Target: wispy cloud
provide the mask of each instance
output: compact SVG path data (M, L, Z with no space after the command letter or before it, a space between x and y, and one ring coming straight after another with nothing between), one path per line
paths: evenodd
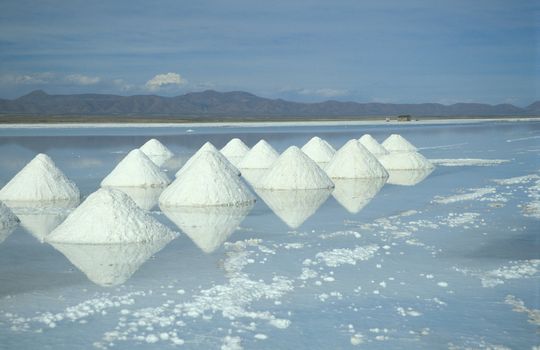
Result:
M186 80L179 75L181 74L169 72L164 74L158 74L151 79L146 82L145 87L150 91L157 91L164 87L171 86L181 86L187 84L187 80Z
M342 96L349 94L349 91L345 89L320 88L318 89L301 89L296 92L299 94L304 95L315 96L319 96L328 98Z
M67 75L64 79L66 82L71 83L77 85L93 85L97 84L102 81L100 77L96 77L88 76L80 74L69 74L71 75Z
M46 84L51 82L55 80L56 74L48 72L44 72L42 73L16 74L8 74L0 76L0 82L4 84L25 85L31 85Z

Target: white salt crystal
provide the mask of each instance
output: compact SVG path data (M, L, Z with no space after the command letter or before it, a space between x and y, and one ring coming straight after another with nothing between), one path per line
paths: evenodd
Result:
M248 146L238 138L232 138L220 151L232 164L236 166L244 157L250 150Z
M416 152L417 148L404 138L400 135L396 134L392 134L384 141L383 141L382 145L387 151L392 152Z
M244 157L238 165L240 169L246 168L251 169L255 169L270 168L277 159L279 155L269 143L264 140L260 140Z
M322 164L330 162L336 151L328 142L318 137L314 137L308 141L301 149L304 153L318 164Z
M140 147L140 150L146 154L157 166L161 166L168 160L174 156L174 153L171 151L159 141L155 139L150 139L152 140L147 141L144 145Z
M369 152L358 140L354 139L347 142L344 146L339 149L325 169L326 173L332 178L388 178L388 173L374 155Z
M175 175L175 177L178 177L185 171L202 155L207 152L214 153L215 156L220 159L220 162L223 163L227 171L237 176L241 175L240 171L211 143L210 142L206 142L184 165Z
M376 157L378 158L383 155L385 155L389 153L389 151L387 150L377 142L377 140L373 138L370 134L364 134L358 141L369 151Z

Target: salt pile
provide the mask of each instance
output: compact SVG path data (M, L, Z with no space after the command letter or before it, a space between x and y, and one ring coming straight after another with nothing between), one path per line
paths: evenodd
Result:
M278 158L272 167L264 177L260 181L256 187L277 190L296 190L329 189L335 187L332 181L328 176L317 164L296 146L291 146Z
M185 171L202 155L208 152L213 153L216 157L220 159L220 161L225 167L227 171L237 176L241 175L240 171L211 143L210 142L206 142L184 165L175 175L175 177L178 177Z
M358 141L371 153L376 157L378 158L389 153L390 152L386 149L380 144L369 134L364 134Z
M388 170L389 174L388 183L390 184L404 186L413 186L421 182L426 178L432 173L434 169L430 168L431 169L411 170Z
M174 156L174 153L171 151L159 141L155 139L151 139L142 146L139 149L149 157L157 166L161 166L168 160Z
M330 162L336 151L328 142L318 137L314 137L308 141L301 149L304 153L318 164L320 165L324 165Z
M145 243L114 244L110 245L90 244L74 244L52 243L51 245L60 252L76 267L86 275L89 280L98 285L105 287L116 286L124 283L150 258L165 247L174 237L169 235L166 239Z
M243 205L251 203L255 201L255 197L237 175L232 173L228 167L227 163L230 164L219 152L202 152L176 180L168 187L164 190L159 199L160 206L220 206Z
M357 213L365 207L376 195L384 185L386 182L386 178L372 178L368 179L334 179L335 187L334 191L332 192L332 196L349 212L353 214Z
M395 134L390 135L385 141L383 141L382 145L387 151L392 152L416 152L417 148L404 138L401 135Z
M270 169L242 169L242 175L243 179L247 181L251 186L256 188L258 185L260 181L266 174L269 170Z
M163 208L164 214L172 221L205 253L212 253L222 245L232 234L253 208L253 204L242 206L216 207L203 207Z
M80 195L77 186L66 177L56 166L50 157L44 154L39 154L31 161L10 180L0 191L0 199L10 206L21 206L16 203L19 202L54 201L64 200L79 199Z
M342 147L338 150L331 161L325 169L326 173L332 178L384 178L388 177L388 173L374 155L369 152L360 142L355 139L349 141Z
M318 209L328 198L333 190L329 189L301 190L282 190L278 191L265 189L258 189L257 193L274 213L290 228L295 229L299 227L310 217L315 213Z
M418 152L391 152L390 154L383 156L379 159L380 163L388 170L410 170L431 169L435 166L427 159Z
M139 149L134 149L124 158L116 166L101 182L101 187L155 187L168 185L170 181L166 174L144 153Z
M165 188L161 187L149 187L145 188L141 187L115 187L115 188L125 193L142 209L149 211L155 207L158 203L159 197Z
M264 140L260 140L245 156L242 160L238 165L239 169L246 169L244 168L253 169L269 168L272 166L279 156L279 155L269 143Z
M138 207L128 195L118 190L102 188L93 193L76 209L69 215L65 221L46 237L46 242L57 243L88 244L110 244L151 242L168 239L175 236L175 233Z
M245 156L250 150L248 146L238 138L232 138L220 151L232 164L236 166Z
M14 226L18 224L19 220L16 216L4 203L0 201L0 229Z

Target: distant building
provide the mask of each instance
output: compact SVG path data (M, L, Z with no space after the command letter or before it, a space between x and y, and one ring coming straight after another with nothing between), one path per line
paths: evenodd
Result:
M402 122L407 122L411 121L411 116L409 115L400 115L397 117L397 121Z

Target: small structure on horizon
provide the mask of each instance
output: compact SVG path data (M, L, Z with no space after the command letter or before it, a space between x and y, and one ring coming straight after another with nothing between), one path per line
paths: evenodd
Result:
M397 117L397 121L400 122L410 122L412 119L411 115L400 115Z

